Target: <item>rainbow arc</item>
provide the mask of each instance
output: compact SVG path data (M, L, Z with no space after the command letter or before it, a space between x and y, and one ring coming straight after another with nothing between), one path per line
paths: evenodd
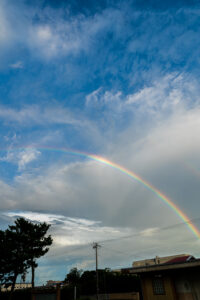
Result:
M38 147L30 147L29 146L18 149L17 150L33 149L43 151L52 151L70 154L73 155L84 157L102 164L106 165L115 169L119 171L134 180L138 182L144 186L153 193L165 203L169 208L173 210L178 217L185 223L195 236L199 239L200 237L200 233L198 229L191 221L187 215L170 199L163 193L158 189L141 177L132 171L131 171L124 167L119 164L113 162L101 156L86 153L78 151L76 151L64 148L60 148Z

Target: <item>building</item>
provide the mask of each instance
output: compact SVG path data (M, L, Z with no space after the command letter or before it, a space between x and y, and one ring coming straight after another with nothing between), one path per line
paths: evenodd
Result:
M14 290L18 290L30 288L32 287L32 284L30 283L16 283L15 286ZM1 288L1 291L10 291L11 289L11 284L10 286L6 288L4 284Z
M56 287L58 285L62 286L64 283L63 281L60 281L48 280L46 284L47 287Z
M141 260L134 262L133 262L132 266L133 268L137 267L153 265L159 264L163 264L169 262L173 260L182 259L186 259L190 260L195 258L189 254L179 254L181 255L177 255L162 257L156 256L155 258L149 259Z
M141 263L141 260L138 264L134 264L133 263L134 267L127 269L122 269L122 272L140 275L141 283L143 300L155 300L153 299L161 300L159 299L168 300L196 300L200 299L200 259L196 259L190 255L177 255L179 256L167 257L160 258L160 264L158 259L155 259L154 263L151 264ZM150 260L144 260L145 262Z

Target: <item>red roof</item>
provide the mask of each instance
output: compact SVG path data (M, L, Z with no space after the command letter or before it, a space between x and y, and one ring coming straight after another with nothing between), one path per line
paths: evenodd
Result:
M185 256L183 256L174 258L166 262L165 264L177 263L181 263L190 261L190 260L194 259L194 257L189 255Z

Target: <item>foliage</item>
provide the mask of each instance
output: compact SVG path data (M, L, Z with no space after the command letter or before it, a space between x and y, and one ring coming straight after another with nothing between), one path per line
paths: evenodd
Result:
M74 300L74 286L70 285L68 286L67 286L61 289L61 300L66 300L66 299L70 300ZM79 291L77 288L77 299L79 299Z
M1 237L0 242L0 255L1 273L0 282L5 284L8 285L14 285L16 281L17 276L22 273L25 272L28 267L26 260L27 259L27 255L24 249L25 242L23 236L18 232L14 232L8 229L5 232L1 231L0 234Z
M80 281L81 290L81 294L86 295L96 294L96 271L85 271L82 275ZM101 277L99 277L99 282L100 284ZM100 275L100 270L98 270L98 271Z
M113 272L108 269L103 270L98 270L99 280L99 294L110 293L116 293L131 292L136 291L134 292L140 291L140 283L139 279L136 275L117 273L119 272ZM88 295L92 295L96 294L96 271L86 271L81 274L80 278L78 275L76 278L77 294L84 296ZM71 272L65 276L69 279L72 274L79 274L80 276L81 271L79 271L75 268L70 271ZM74 281L68 281L69 284L68 289L72 288L74 284Z
M15 300L30 300L32 299L31 294L31 290L29 289L25 290L20 290L14 291L12 299ZM8 300L10 295L9 296L9 292L0 292L0 299L3 300Z
M81 276L82 270L78 270L77 268L72 268L68 274L67 273L65 280L63 281L72 285L75 286L79 283Z
M34 287L34 270L37 266L36 259L44 255L48 252L49 248L46 246L50 246L52 243L52 239L50 235L46 237L45 236L50 226L51 225L49 225L45 223L33 223L23 218L19 218L15 221L15 225L11 226L9 226L9 228L12 232L19 233L23 237L24 241L24 249L26 253L26 262L28 267L31 267L32 271L32 284Z
M5 244L5 235L4 231L0 230L0 282L2 282L6 273L7 261L7 253L5 249L6 245Z
M36 259L44 255L49 250L48 246L52 245L52 239L50 235L46 237L45 235L50 226L45 223L38 223L36 224L26 220L23 218L18 218L15 222L15 224L11 226L5 231L0 231L0 284L12 284L11 295L13 292L15 283L18 275L25 274L28 268L32 267L32 281L34 286L34 270L37 266Z

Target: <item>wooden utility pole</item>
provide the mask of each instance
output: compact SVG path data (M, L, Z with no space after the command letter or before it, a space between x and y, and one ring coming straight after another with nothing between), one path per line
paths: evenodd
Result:
M99 300L99 285L98 270L98 248L101 246L97 243L93 243L93 249L95 249L96 266L96 294L97 300Z
M74 300L76 300L77 296L76 286L74 286Z

